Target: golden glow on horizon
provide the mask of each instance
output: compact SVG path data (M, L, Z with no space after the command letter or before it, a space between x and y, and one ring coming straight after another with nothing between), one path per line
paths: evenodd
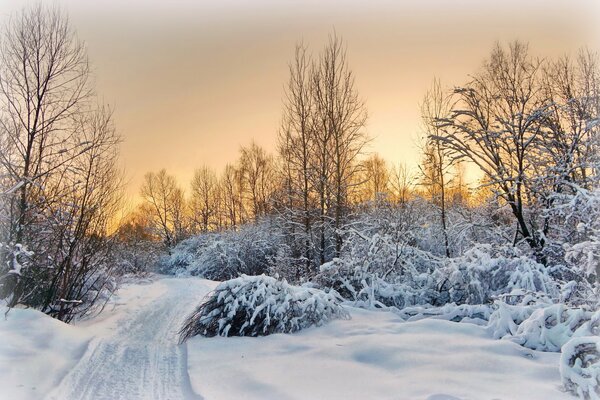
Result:
M334 27L347 43L350 66L355 74L357 87L369 110L368 131L374 139L371 148L392 164L403 162L414 167L420 158L416 144L420 130L419 103L435 76L446 85L463 84L489 53L495 41L507 42L516 39L530 42L531 53L542 56L555 56L576 52L582 45L600 51L600 4L597 0L484 2L477 0L446 1L442 0L379 1L370 3L325 1L258 2L230 1L121 1L83 2L79 0L63 0L56 2L67 11L79 37L86 42L100 97L115 107L116 125L125 139L120 156L130 178L129 193L135 196L145 172L164 168L178 177L181 185L187 188L194 170L204 164L219 170L237 158L239 146L254 140L270 151L274 150L281 113L283 89L288 77L287 64L293 56L295 42L302 40L317 53ZM0 20L28 2L9 0L0 4Z

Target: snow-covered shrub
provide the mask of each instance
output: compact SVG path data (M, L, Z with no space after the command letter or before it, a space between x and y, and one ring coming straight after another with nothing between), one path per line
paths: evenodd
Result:
M596 400L600 399L600 336L584 336L573 338L568 341L562 348L560 367L560 371L562 382L566 389L584 399Z
M434 286L430 281L430 274L439 264L439 258L417 246L420 241L419 235L431 223L424 216L415 211L426 209L426 204L420 200L401 208L377 208L363 212L352 225L345 229L344 242L340 257L322 265L314 281L322 287L334 288L347 300L354 302L355 306L368 307L377 307L394 306L400 308L417 304L425 304L431 302L434 294L429 288Z
M160 261L159 272L175 275L197 275L201 266L196 265L196 261L210 244L213 241L217 240L218 236L214 233L207 233L190 237L180 242L173 248L168 256L163 257Z
M519 294L528 293L530 297L553 299L560 297L558 283L553 280L544 266L525 256L518 256L513 253L513 249L494 249L488 245L480 245L468 250L462 257L452 258L445 260L444 266L435 270L432 276L437 283L438 299L436 305L441 305L446 303L469 304L480 304L487 303L497 296L519 293Z
M261 336L276 333L291 333L312 326L319 326L333 319L340 318L350 319L349 313L340 305L339 295L334 291L326 292L312 288L293 286L265 275L251 276L242 275L238 278L223 282L211 293L187 320L180 332L180 342L197 335L208 336Z
M559 285L550 275L546 267L525 256L518 256L513 249L483 245L474 247L460 257L443 259L414 247L391 235L378 233L365 237L364 232L360 240L356 239L346 246L341 258L322 265L315 280L320 286L334 288L346 299L361 307L378 307L393 306L399 308L427 304L438 307L447 304L489 304L498 299L510 304L551 304L560 297Z
M510 337L516 334L520 324L531 316L531 315L538 306L532 305L514 305L508 304L502 301L496 301L494 305L496 308L490 316L488 323L488 330L495 339L500 339L506 337Z
M191 275L216 280L227 280L245 274L257 275L269 271L277 264L285 247L281 242L281 233L274 227L269 225L268 220L261 223L245 225L237 231L231 230L197 235L181 242L173 249L170 255L161 260L160 272L182 276Z
M575 277L575 280L569 280L561 284L559 302L567 304L574 307L583 306L587 306L593 309L600 309L600 284L586 281L588 280Z
M523 346L534 350L558 352L561 348L570 338L574 336L575 332L591 319L592 313L581 308L569 308L562 304L556 304L551 306L534 310L530 316L519 325L512 339L513 340Z
M402 251L404 260L397 263L403 266L398 270L392 265L387 272L379 265L375 257L367 257L363 259L352 257L341 259L335 259L321 266L320 271L314 280L320 287L332 288L341 294L344 299L353 302L354 306L369 308L378 308L392 306L399 308L420 304L432 303L436 293L429 287L433 287L429 273L419 273L413 263L417 257L427 257L427 253L422 252L410 247L405 247Z
M582 276L586 277L592 281L600 281L600 187L590 191L580 187L574 186L574 194L564 194L556 199L551 214L561 218L562 234L559 243L565 251L564 257L568 264Z
M589 320L585 322L582 326L575 331L573 337L588 336L600 336L600 308L591 315Z
M460 305L452 304L447 304L441 307L421 306L405 307L407 308L393 311L405 321L414 321L429 318L446 320L456 322L466 322L473 323L477 325L486 325L493 311L492 305L472 305L464 304Z

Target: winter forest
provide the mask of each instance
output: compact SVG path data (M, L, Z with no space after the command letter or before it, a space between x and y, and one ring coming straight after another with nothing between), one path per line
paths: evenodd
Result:
M0 304L0 399L350 399L573 399L600 399L600 58L594 48L585 46L559 57L543 55L523 38L489 43L488 52L479 54L479 67L450 83L432 76L418 103L420 127L414 146L419 165L384 157L372 149L377 138L369 133L369 102L358 90L361 77L353 68L353 56L343 30L332 28L320 47L299 38L288 51L287 80L282 81L278 127L271 134L273 148L262 147L249 134L223 169L197 159L190 182L165 168L145 172L133 200L126 197L127 173L119 164L121 145L127 138L114 117L118 107L103 100L84 39L70 22L68 10L40 3L10 15L0 34Z

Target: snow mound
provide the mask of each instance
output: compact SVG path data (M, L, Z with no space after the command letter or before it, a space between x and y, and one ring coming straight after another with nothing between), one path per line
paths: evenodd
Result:
M39 311L29 309L13 308L7 313L5 306L0 306L0 374L0 398L16 400L39 399L53 387L58 384L63 375L74 366L84 352L91 337L87 333L67 324L52 318Z
M595 400L600 399L600 337L594 336L575 337L568 341L562 348L562 352L560 366L560 370L562 382L566 389L584 399L588 399Z
M317 289L291 286L285 281L280 281L264 275L256 276L241 275L241 277L222 282L196 310L187 320L180 332L180 342L184 341L191 337L198 335L209 336L262 336L274 333L291 333L312 326L319 326L333 319L341 318L350 319L349 314L340 304L339 294L332 290L327 293Z

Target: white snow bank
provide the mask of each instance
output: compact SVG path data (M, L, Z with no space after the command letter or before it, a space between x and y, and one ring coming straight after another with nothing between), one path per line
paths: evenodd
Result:
M560 354L538 352L524 348L510 341L493 340L485 328L472 324L461 324L443 320L427 319L404 323L399 316L389 312L363 310L351 308L352 320L338 320L319 328L312 328L293 334L276 334L260 338L237 337L192 338L188 342L188 368L194 391L209 399L387 399L391 398L438 399L492 398L529 399L573 399L570 395L561 391L559 368Z
M6 308L0 306L0 398L13 400L28 399L38 399L42 397L53 387L58 384L60 380L75 364L86 349L90 335L82 330L54 319L38 311L30 309L13 309L5 316Z

